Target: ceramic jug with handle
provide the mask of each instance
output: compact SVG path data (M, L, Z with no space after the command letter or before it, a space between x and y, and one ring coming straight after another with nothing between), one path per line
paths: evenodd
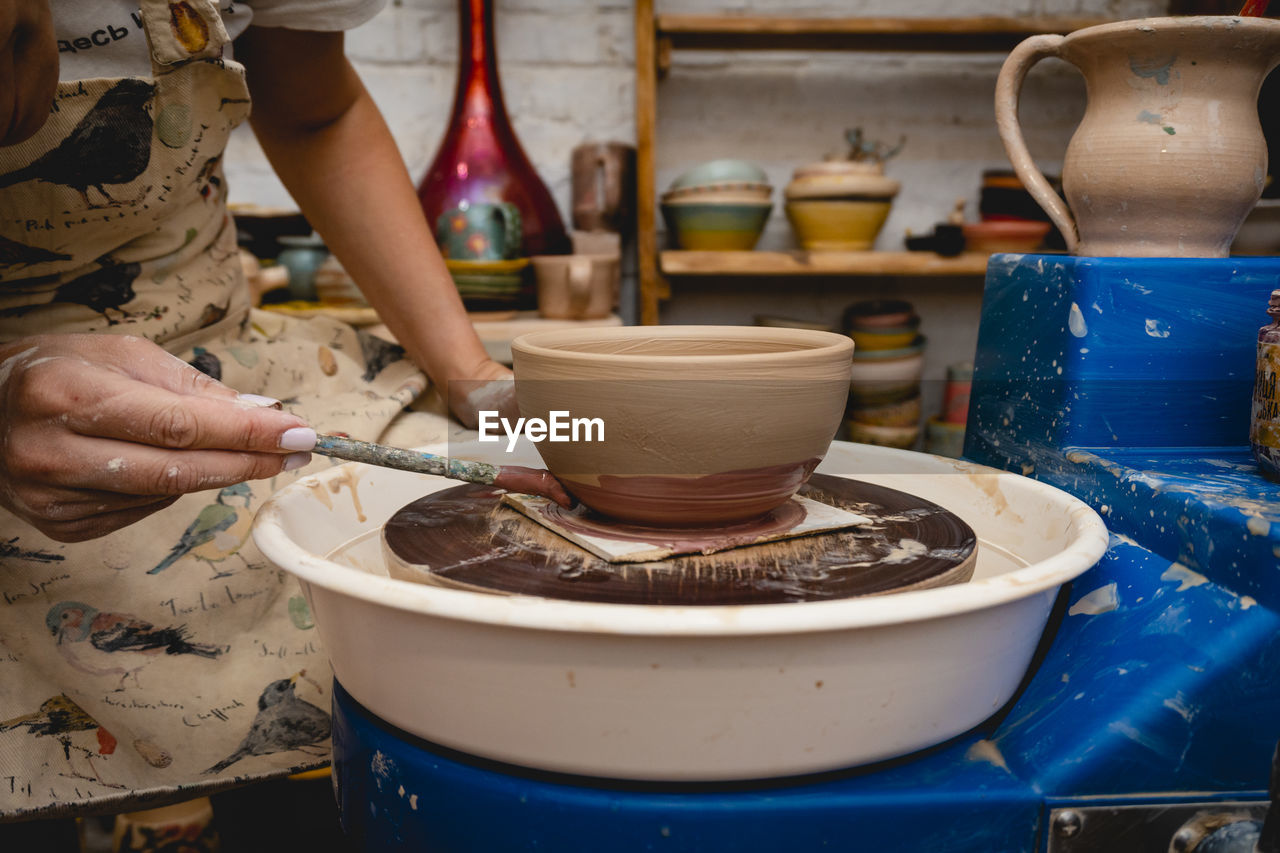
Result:
M1262 81L1280 61L1280 21L1255 17L1191 16L1132 20L1087 27L1066 35L1036 35L1021 42L1005 61L996 86L996 125L1017 175L1062 232L1069 252L1094 256L1225 257L1242 222L1259 199L1267 178L1267 149L1258 118L1257 102ZM1085 114L1068 146L1061 172L1065 203L1033 163L1016 116L1022 84L1031 66L1048 56L1074 64L1085 77L1088 103Z

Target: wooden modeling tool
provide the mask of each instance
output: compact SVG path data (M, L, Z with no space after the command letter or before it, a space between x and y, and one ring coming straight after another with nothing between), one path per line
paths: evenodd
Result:
M429 474L474 484L491 485L513 492L544 497L567 509L573 507L575 502L563 486L549 471L513 465L497 465L476 461L458 459L352 439L334 435L319 435L312 452L326 456L400 470Z
M1246 0L1239 13L1241 17L1261 16L1265 15L1269 4L1269 0Z

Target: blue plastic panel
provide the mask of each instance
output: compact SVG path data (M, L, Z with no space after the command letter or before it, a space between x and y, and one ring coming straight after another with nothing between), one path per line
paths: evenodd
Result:
M1266 312L1270 291L1280 288L1280 258L1181 259L1006 255L993 255L988 268L967 431L968 439L1052 448L1071 447L1246 446L1258 328L1270 322Z

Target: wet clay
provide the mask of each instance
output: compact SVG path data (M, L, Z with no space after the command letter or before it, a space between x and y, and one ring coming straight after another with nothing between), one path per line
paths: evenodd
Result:
M749 522L779 506L779 495L783 501L796 493L820 462L819 457L799 462L756 469L686 477L599 475L594 484L571 478L566 480L567 487L584 503L601 514L618 519L629 519L651 525L696 528L724 519Z
M552 330L524 335L512 342L517 400L524 416L548 419L552 410L603 423L603 438L540 443L536 446L549 470L589 507L620 520L651 524L693 526L748 520L786 502L825 453L840 424L848 394L854 343L847 337L826 332L781 328L718 326L658 326Z
M384 551L392 578L486 592L607 603L708 605L753 604L828 600L963 583L972 576L977 554L976 536L968 525L941 506L896 490L829 475L813 475L798 494L869 517L870 523L854 529L650 563L609 564L501 504L501 490L470 484L433 493L402 508L383 527Z
M505 465L499 467L493 485L505 490L545 497L566 508L572 508L574 501L561 483L549 471L521 466Z

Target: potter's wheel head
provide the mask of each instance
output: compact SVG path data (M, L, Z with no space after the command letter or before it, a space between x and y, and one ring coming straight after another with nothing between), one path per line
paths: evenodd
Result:
M733 549L709 555L683 556L657 562L612 564L565 540L501 503L501 492L485 486L465 485L436 492L402 507L383 527L384 552L391 576L422 583L499 594L624 604L733 605L830 600L963 583L971 577L976 560L977 539L967 524L938 505L900 491L844 478L816 474L800 492L804 497L864 515L870 523L846 530Z

